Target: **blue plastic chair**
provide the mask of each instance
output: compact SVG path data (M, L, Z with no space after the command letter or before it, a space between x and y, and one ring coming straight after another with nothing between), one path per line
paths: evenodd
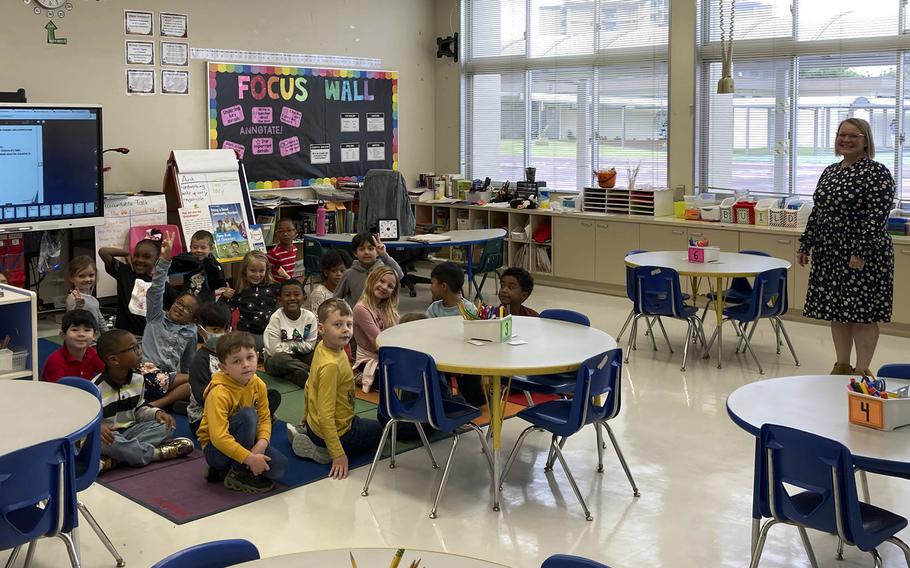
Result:
M256 546L249 541L242 539L226 539L199 544L177 552L153 565L152 568L223 568L260 559L260 554Z
M65 542L72 566L79 566L74 538L65 530L74 524L75 494L73 483L73 459L70 442L64 438L45 442L4 455L0 457L0 550L13 549L6 566L13 566L23 546L44 537L59 537Z
M433 358L423 353L409 349L393 347L381 347L378 354L379 359L377 372L381 383L381 393L380 404L389 420L385 427L361 494L367 497L370 484L383 450L386 439L392 434L392 462L389 467L394 467L394 456L396 440L395 429L398 422L415 423L435 469L436 465L421 425L428 422L433 428L453 435L453 440L429 517L436 519L438 505L445 487L451 464L459 439L458 429L466 425L477 433L489 468L492 475L492 456L481 429L470 422L481 415L481 411L475 407L455 401L443 399L440 378Z
M622 349L613 349L585 360L577 372L573 398L569 400L552 400L520 411L517 416L531 423L520 435L507 460L500 483L504 482L527 435L533 431L546 431L552 435L547 463L550 468L554 456L559 461L585 514L587 520L594 520L561 453L567 438L581 430L585 425L594 424L597 432L600 467L601 472L603 447L599 426L603 426L609 434L615 450L636 497L640 494L615 437L607 422L619 414L621 406L621 389Z
M763 375L763 370L759 361L752 348L750 340L760 319L769 319L775 331L777 351L780 354L780 346L779 337L781 332L798 367L799 361L782 321L781 316L788 310L787 287L787 269L774 269L763 272L756 276L751 296L746 302L724 308L724 318L721 325L729 321L735 322L739 329L740 335L740 343L745 345L759 369L759 373ZM717 335L717 329L706 346L709 351ZM749 323L753 324L751 331L748 328Z
M559 554L551 556L544 561L540 568L610 568L607 565L588 559L577 556Z
M634 292L632 327L628 343L625 362L629 360L630 352L636 349L636 339L639 319L664 316L686 321L688 325L682 364L680 370L685 371L689 347L689 338L695 336L704 346L706 343L701 320L696 307L685 304L678 273L675 269L653 266L640 266L633 269ZM664 330L664 334L669 346L669 341Z
M723 294L725 305L739 304L747 301L751 297L753 285L748 278L742 277L736 277L732 279L730 288L726 289ZM717 300L717 295L716 291L711 291L706 294L707 301L701 316L704 321L711 304ZM739 254L744 254L767 257L772 256L764 251L748 250L739 250Z
M483 301L482 290L489 274L492 273L496 275L494 283L498 292L498 287L500 279L500 270L504 264L504 241L500 239L494 239L486 242L483 247L479 261L476 265L472 267L471 282L475 291L474 299ZM476 278L479 274L483 277L478 285Z
M561 373L532 376L519 375L511 377L511 388L523 391L529 406L533 406L534 402L531 393L536 393L556 395L566 395L571 393L575 386L576 372ZM581 313L565 309L549 309L541 311L539 318L556 320L590 327L590 321L588 317Z
M762 517L770 519L762 526L754 547L750 568L757 568L769 530L776 524L782 523L797 526L812 565L817 565L805 528L837 535L842 541L872 555L877 567L881 567L881 558L876 548L886 540L900 547L910 566L910 548L895 535L909 524L907 519L886 510L859 501L853 474L854 469L852 453L845 446L836 441L792 428L765 423L761 428L756 469L757 507Z
M75 489L76 493L86 490L94 484L99 474L100 458L100 445L101 415L99 406L99 414L95 421L68 438L73 445L74 463ZM125 566L125 562L104 531L85 505L79 500L77 495L78 514L83 516L101 541L114 558L119 568ZM63 377L57 383L79 389L91 394L98 399L100 404L101 397L99 389L92 381L77 377ZM80 442L82 446L77 449L75 442Z
M878 369L877 376L885 378L910 379L910 364L905 364L895 363L893 364L887 364L882 366Z

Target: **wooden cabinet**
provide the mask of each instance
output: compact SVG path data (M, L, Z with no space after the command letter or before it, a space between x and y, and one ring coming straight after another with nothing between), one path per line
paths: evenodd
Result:
M910 324L910 294L906 293L907 286L906 282L910 282L910 244L896 244L894 247L894 260L895 264L894 277L893 310L892 321L896 323Z
M680 227L649 225L641 225L639 232L639 248L648 251L677 250L683 251L687 249L688 239L686 227Z
M595 221L595 281L618 286L625 286L625 266L624 259L628 252L639 248L639 225L625 222Z
M688 239L708 239L710 246L719 247L722 252L738 252L740 248L740 236L738 231L732 230L700 228L688 228Z
M742 232L739 236L740 250L754 250L767 253L774 257L791 262L791 269L788 273L788 296L791 308L801 307L804 299L808 276L808 269L800 269L805 274L798 274L796 266L796 253L799 243L797 237L792 235L779 235ZM799 278L804 278L806 282L799 282Z
M593 281L595 277L595 221L583 219L554 217L553 222L553 249L554 273L563 278Z

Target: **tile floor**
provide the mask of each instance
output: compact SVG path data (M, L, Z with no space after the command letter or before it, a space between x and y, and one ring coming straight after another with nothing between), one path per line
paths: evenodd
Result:
M532 436L522 451L504 490L504 509L497 514L487 506L488 480L476 437L466 437L459 449L437 520L427 518L435 478L423 452L415 451L401 456L397 470L380 467L367 498L359 496L368 468L356 469L347 481L325 480L180 527L97 485L81 495L131 567L148 566L175 550L206 540L241 537L255 541L263 556L334 547L398 546L463 553L518 567L536 568L550 554L563 552L587 556L617 567L657 567L690 568L748 566L753 439L729 421L725 408L726 395L745 383L771 377L829 372L833 349L826 327L790 322L786 323L803 365L796 368L787 353L777 357L769 329L757 331L754 344L766 370L763 377L745 357L732 355L731 332L724 369L717 370L714 361L693 360L685 373L679 371L684 324L667 323L677 353L653 352L645 340L623 371L624 406L613 426L642 494L634 499L612 450L606 451L604 474L595 473L594 429L589 428L568 442L566 456L596 520L587 523L559 467L550 475L543 473L545 436ZM629 301L620 298L539 286L528 304L537 309L561 307L587 312L595 326L616 335L629 310ZM809 566L794 528L774 527L761 564L762 568ZM910 516L910 485L906 481L869 476L874 503ZM845 562L834 561L835 538L813 533L811 537L821 566L855 567L872 565L870 556L848 549ZM882 336L874 366L909 359L910 339ZM81 534L84 567L115 565L87 526ZM46 567L68 565L61 542L43 541L32 565ZM402 298L402 311L423 309L429 299L426 285L417 299ZM886 566L903 566L903 558L887 543L882 548ZM506 423L504 441L513 443L524 424L515 418ZM434 449L438 457L449 449L440 441Z

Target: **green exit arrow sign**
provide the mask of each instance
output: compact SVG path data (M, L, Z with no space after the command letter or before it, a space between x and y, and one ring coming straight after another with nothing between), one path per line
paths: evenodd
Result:
M67 45L67 38L56 38L56 31L58 28L53 21L49 21L45 26L47 33L47 44Z

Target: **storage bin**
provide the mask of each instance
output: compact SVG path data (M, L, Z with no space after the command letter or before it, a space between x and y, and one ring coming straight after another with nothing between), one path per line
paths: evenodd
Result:
M758 201L755 207L755 225L768 226L770 225L770 212L772 208L779 203L779 200L774 198L765 198Z
M719 247L708 247L688 246L688 261L694 263L715 262L719 260L719 254L720 250Z
M806 201L801 201L797 202L790 202L783 207L772 208L770 220L770 225L785 228L794 228L805 227L813 207L813 203ZM797 203L796 208L790 208L795 203Z
M887 431L910 424L910 398L894 398L884 399L855 392L848 392L849 420L851 424Z
M755 209L756 203L751 201L739 201L733 205L733 211L734 221L736 224L753 225L755 224Z
M501 319L487 320L463 320L464 328L463 334L466 340L473 339L494 342L506 342L510 340L512 336L512 316L508 315Z
M735 202L735 198L725 198L721 203L719 207L720 209L720 222L730 224L734 223L733 210L733 206Z
M720 206L715 205L706 206L700 207L700 216L701 220L708 221L719 222L721 218Z
M25 369L28 352L26 349L11 345L6 349L0 349L0 373L12 372L17 371L21 371Z

